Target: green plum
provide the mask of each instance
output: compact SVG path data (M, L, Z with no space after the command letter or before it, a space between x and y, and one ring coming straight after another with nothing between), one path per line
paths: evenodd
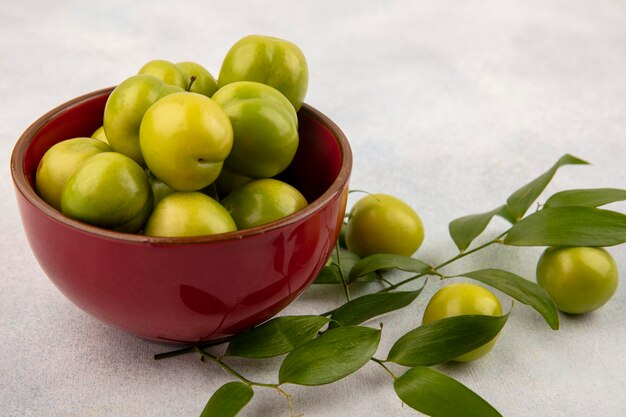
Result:
M146 174L152 190L153 196L153 201L155 207L160 201L167 196L177 191L172 188L155 176L150 170L146 169Z
M224 166L230 173L256 178L268 178L273 177L286 169L293 159L298 148L299 140L297 115L291 103L277 90L262 83L247 81L233 82L223 87L214 94L213 99L222 106L232 123L234 137L233 148L225 162Z
M224 169L223 169L215 182L218 194L221 196L225 196L232 192L236 188L248 182L252 181L252 178L244 176L233 174Z
M135 75L125 80L113 90L106 103L104 114L104 129L109 143L114 151L121 153L131 158L141 165L145 165L139 144L139 130L142 119L148 108L158 100L163 97L176 92L184 91L182 88L166 84L161 80L149 75Z
M91 136L91 138L97 139L104 142L108 144L108 140L107 140L105 131L104 130L104 126L101 126L93 132Z
M232 46L224 59L218 78L218 84L220 88L228 84L238 81L254 81L264 83L277 89L287 97L297 111L299 110L304 100L308 86L308 67L304 55L298 46L291 42L273 37L254 35L250 35L241 39Z
M234 221L225 208L212 198L200 192L175 192L162 199L156 206L147 222L144 233L150 236L175 237L200 236L231 232L237 230Z
M36 172L36 190L40 197L50 205L56 209L61 211L61 197L63 188L68 180L80 164L89 158L99 153L112 151L109 145L99 140L91 138L74 138L57 143L48 150L41 159Z
M153 195L147 178L143 168L129 157L116 152L104 152L95 155L88 159L79 166L68 180L63 189L61 200L62 213L73 218L93 225L125 232L136 232L140 230L151 211L153 206Z
M233 144L233 133L230 120L219 105L207 97L200 94L188 92L180 92L163 97L146 111L140 126L140 148L145 161L151 172L168 185L179 191L195 191L203 188L215 181L221 171L224 161L230 152Z
M258 179L247 183L237 188L222 200L222 204L229 212L240 230L254 227L278 220L305 208L308 204L305 198L297 189L286 183L275 179Z
M362 257L380 253L395 254L405 256L411 256L422 244L424 237L424 228L421 219L413 208L398 198L385 194L370 194L356 202L350 212L345 233L345 239L348 249Z
M618 287L619 274L616 262L606 249L591 247L549 247L541 256L537 266L537 282L552 298L558 309L568 314L582 314L590 312L601 307L612 298Z
M146 173L151 187L154 198L154 206L156 206L162 199L171 194L177 192L175 189L169 186L154 175L150 170L146 169ZM205 187L199 191L219 201L219 196L215 182Z
M153 60L148 62L139 70L138 74L150 75L170 85L176 86L184 90L187 89L189 81L187 78L185 73L175 64L166 60Z
M217 190L217 187L215 182L214 182L198 191L214 199L219 202L220 198L219 194Z
M498 316L502 315L501 305L498 299L492 292L478 285L467 283L456 283L444 287L439 290L433 295L425 309L423 319L423 325L438 320L463 315L483 315ZM461 362L466 362L475 360L484 356L492 349L496 342L497 337L483 345L454 359L454 361Z
M188 83L186 90L204 95L210 98L218 89L216 80L208 70L199 64L194 62L187 61L177 63L176 65L183 73ZM191 80L193 76L193 83Z

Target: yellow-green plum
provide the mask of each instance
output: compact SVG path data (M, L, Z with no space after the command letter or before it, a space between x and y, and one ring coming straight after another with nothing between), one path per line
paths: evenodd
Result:
M223 168L221 172L215 182L215 184L217 189L218 195L225 197L235 189L240 186L253 180L252 178L244 176L231 173L224 169Z
M151 188L143 168L129 157L116 152L103 152L95 155L83 162L75 171L64 186L61 199L62 213L70 217L93 225L125 232L137 232L143 226L153 207L153 198Z
M284 182L274 179L257 179L238 187L222 200L222 204L229 212L240 230L254 227L278 220L305 208L308 204L304 196L294 187Z
M188 92L180 92L163 97L146 111L140 126L140 149L150 171L169 186L179 191L197 191L214 182L222 169L223 163L231 150L233 142L233 130L229 119L220 106L212 100L200 94Z
M217 90L217 82L211 73L203 66L197 63L189 61L176 63L176 65L183 73L188 84L186 90L204 95L211 98Z
M135 75L125 80L113 90L107 101L104 112L104 128L107 139L113 150L128 156L141 165L146 165L139 145L139 128L144 115L150 106L163 97L176 92L184 91L182 88L165 83L161 80L149 75Z
M96 139L83 137L65 140L54 145L46 152L40 161L36 173L36 191L41 198L57 210L61 210L61 197L63 188L67 181L79 165L89 158L101 152L110 152L111 148L105 143Z
M467 283L455 283L442 288L435 293L430 300L424 312L423 321L423 325L437 320L464 315L481 315L498 316L502 315L501 305L498 299L492 292L478 285ZM466 362L475 360L484 356L492 349L496 342L497 336L494 339L479 347L454 359L454 361L461 362Z
M541 256L537 266L537 282L551 296L559 310L571 314L582 314L590 312L601 307L612 298L618 288L618 270L616 262L606 249L593 247L549 247Z
M91 136L91 138L97 139L104 142L108 144L108 140L107 140L105 131L104 130L104 126L101 126L93 132Z
M151 236L172 237L200 236L231 232L237 230L236 226L232 218L225 208L212 198L200 192L175 192L163 198L155 207L145 227L144 234Z
M152 190L153 196L153 202L155 207L160 201L167 196L177 191L166 184L154 175L150 170L146 169L146 174Z
M349 250L363 257L379 253L383 253L410 256L421 246L424 238L424 228L420 218L413 208L401 200L393 196L385 194L370 194L357 201L350 212L345 233L346 244Z
M150 75L162 81L167 84L177 86L184 90L187 89L189 81L187 78L185 73L175 64L166 60L157 59L150 61L143 65L137 74Z
M225 167L230 173L256 178L268 178L273 177L286 169L293 159L298 148L299 140L297 115L294 108L284 95L274 88L258 82L243 81L229 84L220 89L214 94L213 99L222 106L232 123L234 138L233 148L225 162Z
M218 78L218 84L220 88L228 84L239 81L253 81L263 83L275 88L285 95L297 111L299 110L304 100L308 86L308 66L304 55L298 46L291 42L274 37L251 35L241 39L232 46L223 61Z

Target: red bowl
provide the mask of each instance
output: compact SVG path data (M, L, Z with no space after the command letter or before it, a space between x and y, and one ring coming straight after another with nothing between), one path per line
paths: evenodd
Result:
M66 217L43 201L35 192L35 175L38 164L46 150L63 139L89 135L101 125L104 106L112 88L85 94L56 108L34 122L18 140L11 158L11 168L19 209L26 234L34 255L46 274L67 298L94 317L140 337L156 341L191 343L224 338L259 324L273 316L289 304L309 286L325 263L337 239L345 211L352 160L350 145L341 131L327 116L305 104L299 112L300 145L294 161L281 177L301 191L310 203L308 207L295 214L275 222L254 228L220 235L183 238L163 238L122 233L91 226Z

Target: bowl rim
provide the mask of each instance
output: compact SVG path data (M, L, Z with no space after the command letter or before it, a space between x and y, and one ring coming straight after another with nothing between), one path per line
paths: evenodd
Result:
M277 229L300 222L314 213L319 211L332 200L341 194L351 174L352 164L352 152L347 138L340 128L329 118L318 110L304 102L301 109L308 113L332 133L340 149L341 157L341 165L338 175L328 189L319 197L303 209L286 217L273 222L247 229L212 235L184 237L157 237L126 233L102 228L78 221L64 215L45 202L36 192L27 179L24 170L24 157L34 138L44 126L63 113L77 106L90 99L111 93L115 87L109 87L85 94L68 101L56 107L40 117L25 130L16 142L11 157L10 168L13 181L17 191L33 206L49 218L66 226L97 237L133 243L160 246L171 246L240 240L249 237L264 234Z

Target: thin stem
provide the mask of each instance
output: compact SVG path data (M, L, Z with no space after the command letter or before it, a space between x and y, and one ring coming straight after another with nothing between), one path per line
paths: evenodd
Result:
M293 405L291 401L291 395L280 388L280 384L276 384L264 383L252 381L242 375L226 363L219 357L215 356L196 346L197 347L190 348L199 353L204 360L210 360L218 365L227 372L248 385L253 386L273 389L286 398L288 405L291 417L296 417L294 413Z
M453 257L446 261L438 265L423 273L418 274L408 278L382 290L378 292L387 292L409 283L426 275L436 275L441 278L445 278L445 275L441 274L438 270L460 259L476 252L496 243L501 244L502 242L501 238L507 234L508 230L492 240L481 245L473 249L466 252L462 252Z
M243 382L251 386L256 386L270 388L274 389L278 388L279 384L262 383L258 382L252 381L248 379L239 373L226 363L219 357L213 355L200 348L196 348L196 352L200 353L205 359L208 359L217 364L229 373L239 379Z
M162 353L157 354L153 355L155 360L160 360L169 358L177 356L194 352L196 352L196 346L189 346L187 347Z
M223 369L243 382L251 386L255 385L264 386L269 386L269 384L262 384L256 383L247 379L247 378L240 374L227 364L218 357L211 354L199 347L195 347L195 351L199 353L205 361L206 359L210 360L218 365Z
M369 192L364 190L356 189L352 189L348 191L348 193L349 195L355 193L363 193L368 195L372 195L373 194Z
M227 343L235 336L230 336L225 338L213 341L205 342L170 351L157 354L153 355L155 360L160 360L191 353L197 352L197 348L201 348L201 349L226 343Z
M291 395L286 392L283 390L278 386L274 387L273 387L277 392L285 397L287 401L291 417L296 417L294 411L293 406L291 400Z
M335 247L337 255L337 261L336 265L341 279L347 301L351 300L348 287L348 284L345 279L341 266L341 259L339 251L339 245L336 245Z
M385 365L385 361L372 357L371 359L372 361L377 363L390 374L393 379L395 380L398 377Z
M192 86L196 80L196 76L192 75L190 78L190 81L187 88L187 91L191 91L191 88Z
M389 281L383 277L381 276L380 275L378 279L382 282L390 286L394 285Z
M494 239L486 243L466 252L462 252L447 261L440 264L433 268L434 270L438 270L457 260L476 252L496 243L502 243L501 238L507 234L508 230L500 235Z
M435 273L434 268L423 273L418 274L410 277L404 280L390 286L379 291L377 292L388 292L401 286L427 275L435 275Z
M448 278L445 275L435 270L432 270L431 273L433 275L435 275L442 279Z

